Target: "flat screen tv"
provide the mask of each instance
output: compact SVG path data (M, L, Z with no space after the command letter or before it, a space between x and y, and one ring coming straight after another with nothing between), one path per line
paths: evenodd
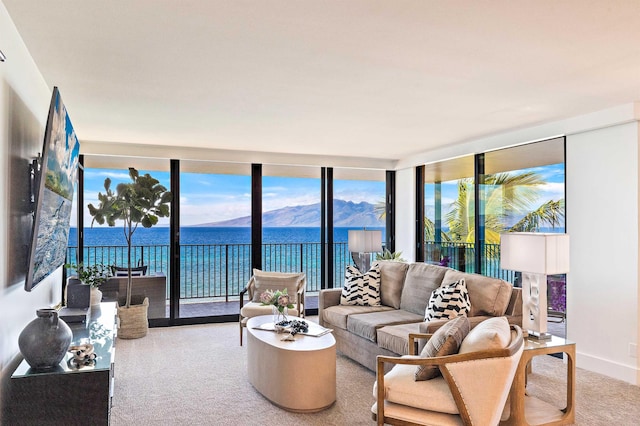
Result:
M38 159L34 174L34 218L25 285L25 290L30 291L45 278L65 263L75 183L77 182L79 145L76 135L57 87L54 87L45 130L42 154Z

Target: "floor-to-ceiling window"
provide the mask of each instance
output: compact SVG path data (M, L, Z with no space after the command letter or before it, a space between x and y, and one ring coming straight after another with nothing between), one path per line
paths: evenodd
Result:
M105 180L110 179L110 189L116 193L118 184L132 182L128 168L133 167L142 175L149 174L166 188L170 189L169 161L137 158L120 158L104 156L85 156L83 179L83 223L71 229L70 242L78 241L77 236L78 228L82 228L83 251L82 256L83 262L88 265L103 264L124 268L128 267L128 253L123 220L115 221L115 226L101 225L94 220L88 208L89 204L97 207L100 202L98 193L105 193ZM159 218L158 224L147 229L141 225L137 226L132 236L132 253L131 266L144 268L146 274L168 277L171 266L169 258L169 218ZM169 310L155 309L148 314L150 319L166 318ZM165 290L168 295L168 282L165 278Z
M345 269L348 264L353 264L353 260L348 248L348 230L381 230L383 244L386 239L385 215L386 179L385 170L371 170L340 168L334 168L333 173L333 221L334 267L333 286L339 287L343 286ZM383 253L371 253L372 260Z
M426 165L424 174L425 208L425 261L443 265L468 272L475 272L504 279L518 285L519 273L500 269L500 234L507 232L565 232L565 195L564 137L547 140ZM565 313L566 281L564 276L553 276L548 279L548 301L551 321L563 322Z
M475 212L475 197L474 156L466 156L450 160L426 165L424 172L425 227L424 244L424 258L427 263L439 264L468 272L475 272L474 258L475 248L474 240Z
M205 161L180 161L180 245L179 262L180 274L179 317L186 318L239 314L238 294L246 285L251 275L251 175L250 164L228 163Z
M305 272L307 280L306 292L314 292L320 289L321 281L321 167L263 165L262 174L262 269L270 271L293 272Z

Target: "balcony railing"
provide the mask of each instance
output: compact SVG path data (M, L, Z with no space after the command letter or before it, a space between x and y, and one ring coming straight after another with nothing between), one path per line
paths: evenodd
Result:
M226 300L237 297L248 281L251 275L251 244L213 244L209 245L180 245L180 298L187 299L222 298ZM321 288L321 243L302 243L262 244L263 269L269 271L294 272L305 272L307 279L307 292L317 292ZM439 263L446 255L450 261L447 266L467 272L475 272L474 263L475 248L473 244L425 242L425 258L428 263ZM149 274L160 272L170 276L169 245L132 246L132 257L134 265L147 265ZM84 261L89 264L99 263L122 266L127 266L127 246L84 246ZM513 282L514 272L499 269L499 245L486 244L482 274ZM333 282L336 287L342 286L345 267L353 262L346 242L334 243L334 273ZM67 258L71 263L77 263L77 247L68 247Z

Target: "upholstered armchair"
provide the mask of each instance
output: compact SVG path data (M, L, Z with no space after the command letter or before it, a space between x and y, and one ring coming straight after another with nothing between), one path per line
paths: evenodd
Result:
M395 425L497 425L501 417L524 345L522 331L518 325L512 325L511 330L511 340L506 348L490 349L444 356L423 358L415 356L418 338L431 338L431 334L409 334L409 356L399 357L377 356L377 378L374 388L375 403L372 408L372 414L378 425L388 424ZM442 375L425 381L415 381L417 366L437 366ZM385 376L385 363L395 364Z
M288 315L295 316L304 317L304 296L306 284L306 275L303 273L292 273L268 272L254 269L253 274L246 286L240 293L240 312L239 316L240 338L241 347L243 343L243 328L245 328L249 318L262 315L272 315L272 307L269 305L261 305L260 298L261 293L267 290L282 290L287 289L291 302L295 307L288 310ZM245 303L245 295L248 295L248 301Z

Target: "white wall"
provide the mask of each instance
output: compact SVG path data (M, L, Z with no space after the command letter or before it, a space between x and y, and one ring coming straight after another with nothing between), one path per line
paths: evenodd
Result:
M5 369L19 353L17 342L19 334L26 324L35 318L35 311L39 308L52 306L60 301L62 268L42 282L30 294L24 291L24 282L10 282L8 268L8 259L11 254L9 239L13 213L9 197L10 191L10 171L18 164L29 165L26 161L15 157L10 151L10 147L15 148L25 137L30 143L35 136L41 147L51 93L30 55L6 10L4 4L0 3L0 48L7 57L6 62L0 64L0 250L3 254L0 259L0 371L5 374Z
M569 136L566 145L567 157L566 166L567 182L567 231L571 236L571 272L568 276L567 293L567 337L577 342L578 365L583 368L637 384L638 367L637 350L633 351L634 357L630 356L629 345L638 342L638 171L638 122L625 124Z
M396 215L397 249L409 251L413 244L414 197L415 183L412 178L414 166L558 136L567 135L566 223L571 239L571 271L568 275L567 298L567 337L576 343L577 366L638 385L640 381L637 350L630 356L630 344L637 344L639 332L639 229L639 129L640 105L633 103L586 115L492 136L420 154L400 161L396 189L399 211Z
M402 257L408 261L412 262L416 260L415 241L415 213L416 209L415 202L415 168L399 170L396 173L396 209L395 213L396 223L396 237L395 248L396 252L402 252Z

